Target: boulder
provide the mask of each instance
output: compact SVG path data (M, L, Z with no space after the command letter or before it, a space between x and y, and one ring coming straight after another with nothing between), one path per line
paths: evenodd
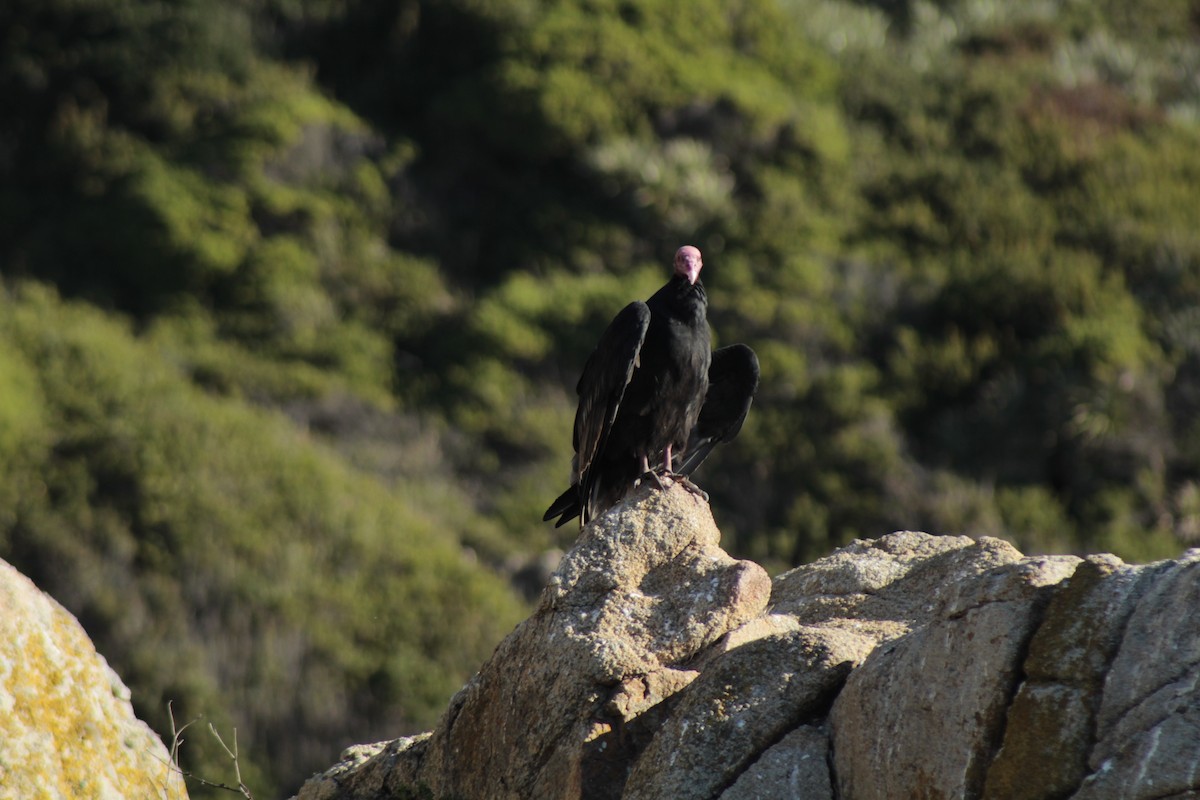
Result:
M901 532L853 544L769 581L760 567L725 555L707 506L678 486L666 492L644 487L588 527L554 573L532 616L505 639L429 734L350 749L336 766L305 784L298 800L383 800L387 798L561 798L616 799L973 797L1152 798L1200 793L1200 621L1187 612L1200 603L1200 552L1155 565L1131 566L1110 555L1026 557L1002 540Z
M990 569L971 580L954 583L941 597L928 622L874 651L850 677L830 712L834 769L841 798L894 798L896 786L913 787L928 797L969 797L977 795L1005 730L1008 705L1021 677L1022 657L1054 585L1071 575L1078 558L1024 560Z
M386 748L356 768L342 766L308 783L300 798L403 796L378 794L376 788L414 781L437 797L523 798L538 797L619 797L628 771L672 699L698 675L688 664L727 633L761 614L770 597L771 580L758 564L733 559L718 547L719 533L706 504L680 487L667 492L645 489L603 516L603 522L589 526L555 572L532 616L507 637L480 671L456 697L430 737L402 749Z
M0 561L0 798L62 798L66 800L119 800L130 797L184 799L188 796L181 777L171 768L168 750L147 725L135 717L128 690L98 652L74 617L7 563Z

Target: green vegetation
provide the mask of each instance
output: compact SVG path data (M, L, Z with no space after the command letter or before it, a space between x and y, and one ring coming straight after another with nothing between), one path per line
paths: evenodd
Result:
M763 388L739 441L714 455L699 474L731 550L777 569L897 528L1005 536L1027 551L1111 551L1137 561L1171 555L1200 539L1200 13L1195 0L1053 2L785 0L678 4L655 0L252 0L13 0L0 9L0 537L0 553L71 608L130 686L141 714L166 731L168 699L180 721L202 713L239 732L244 775L259 797L285 793L347 744L424 728L524 610L506 581L515 559L573 538L538 521L567 476L574 379L597 335L619 307L657 287L678 244L702 247L717 342L748 341L762 358ZM225 756L198 736L182 750L185 769L214 774Z

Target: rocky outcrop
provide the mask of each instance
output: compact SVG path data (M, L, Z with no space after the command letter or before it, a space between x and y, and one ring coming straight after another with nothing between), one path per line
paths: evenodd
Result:
M129 691L96 650L75 618L8 564L0 560L0 798L60 798L74 800L138 798L186 799L187 793L181 777L169 767L169 752L148 726L136 718L129 701Z
M680 489L639 491L585 530L552 579L533 615L506 639L429 734L349 749L339 764L305 784L299 800L382 800L386 798L862 798L1162 798L1200 793L1200 623L1187 612L1200 604L1200 552L1151 566L1127 566L1114 557L1026 557L1002 541L904 532L854 544L770 581L760 567L725 555L706 504Z

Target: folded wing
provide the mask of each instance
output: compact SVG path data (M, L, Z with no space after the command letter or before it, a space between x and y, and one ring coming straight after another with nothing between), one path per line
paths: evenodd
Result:
M626 306L610 323L586 363L576 388L579 399L573 430L573 443L576 454L573 472L573 486L557 498L544 515L545 522L563 514L555 526L560 526L580 513L581 498L591 497L594 480L593 467L602 455L629 383L639 364L639 356L650 321L651 312L645 302L636 301Z
M716 445L734 439L739 432L750 408L758 387L760 372L757 356L748 345L735 344L713 351L709 371L707 393L696 424L689 437L688 445L682 456L674 461L674 469L678 473L689 477L708 456Z

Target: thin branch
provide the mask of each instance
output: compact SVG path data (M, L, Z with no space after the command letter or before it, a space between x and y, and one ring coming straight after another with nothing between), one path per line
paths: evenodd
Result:
M209 723L209 730L233 762L237 786L207 780L183 769L178 762L179 750L184 741L182 735L185 730L203 717L197 717L177 729L173 713L173 709L169 700L168 711L171 728L171 747L167 767L187 780L191 780L203 786L241 794L247 800L254 800L250 790L241 778L238 752L236 727L233 731L233 749L225 743L213 724Z
M226 744L213 724L210 721L209 728L211 732L233 762L235 773L235 777L238 782L238 790L249 800L253 800L250 791L243 781L240 772L240 767L238 759L237 732L236 728L233 728L233 746L232 751Z

